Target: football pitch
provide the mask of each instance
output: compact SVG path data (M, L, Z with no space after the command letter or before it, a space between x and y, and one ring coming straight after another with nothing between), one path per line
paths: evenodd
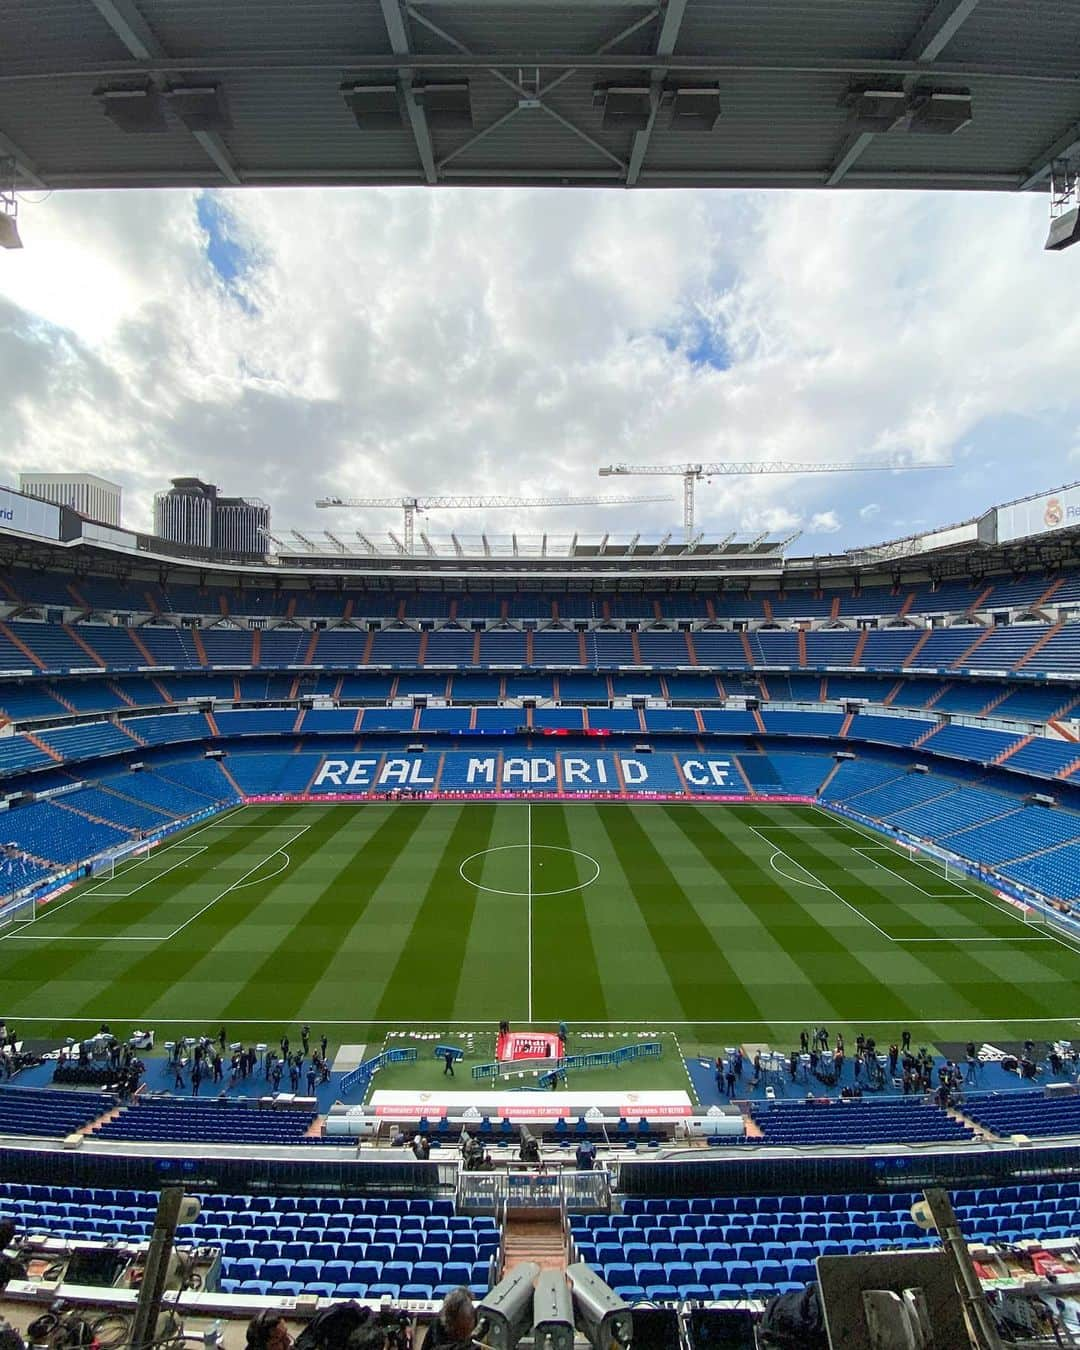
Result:
M804 1024L894 1034L904 1025L929 1042L1063 1036L1076 1039L1080 1024L1080 950L1058 933L1025 922L1017 909L980 886L815 807L651 804L420 802L249 807L227 813L55 898L30 921L0 928L0 1012L26 1036L69 1034L86 1024L157 1028L159 1038L227 1025L235 1035L270 1040L302 1020L337 1043L380 1040L389 1028L450 1028L508 1019L515 1025L673 1029L693 1045L761 1041L790 1046Z

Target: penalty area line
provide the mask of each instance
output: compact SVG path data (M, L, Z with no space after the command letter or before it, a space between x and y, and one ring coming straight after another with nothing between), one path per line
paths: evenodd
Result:
M818 887L833 897L889 941L894 941L891 935L881 928L860 910L840 895L830 886L812 873L784 850L760 832L756 827L749 824L748 828L761 840L776 851L773 858L779 855L784 857L795 866L800 868L817 882ZM789 876L787 880L795 880Z

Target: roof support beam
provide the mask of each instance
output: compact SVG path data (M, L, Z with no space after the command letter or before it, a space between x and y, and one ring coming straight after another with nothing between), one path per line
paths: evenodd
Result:
M980 0L939 0L910 44L906 54L911 60L934 61L940 54L975 10Z
M979 0L939 0L905 51L904 60L912 62L934 62L977 7ZM842 148L826 178L826 186L838 186L874 139L874 133L858 132L849 137ZM905 88L910 88L916 76L909 75L905 79Z
M486 71L514 92L532 108L542 111L622 169L627 168L622 160L576 124L553 110L542 98L575 73L568 70L544 87L530 90L498 68L488 67ZM467 151L523 111L520 102L489 125L483 128L438 161L437 169L441 170L454 159ZM406 3L406 12L412 18L462 54L472 56L465 44L417 10L413 5ZM652 18L656 11L652 11L646 18L638 20L613 38L601 51L613 46Z
M0 131L0 157L14 161L16 176L23 180L24 184L40 189L47 189L49 185L45 182L33 160L12 140Z
M539 63L544 69L625 73L649 64L672 75L688 74L696 78L720 77L733 73L837 75L859 78L871 77L920 78L927 74L967 81L983 79L1041 87L1080 87L1080 74L1075 67L985 62L953 62L930 65L926 62L887 58L746 57L703 53L657 58L633 53L508 50L475 55L452 53L415 53L395 61L383 52L362 52L334 48L301 55L291 51L275 51L264 54L238 53L201 57L79 63L63 66L9 62L0 75L0 86L88 79L129 79L174 71L182 74L275 73L332 74L339 78L342 70L357 74L385 72L388 64L406 68L445 71L533 68Z
M168 59L163 46L132 0L89 0L130 53L139 61L157 63ZM226 181L233 185L239 185L242 181L229 152L220 134L216 132L198 131L190 133L213 162ZM168 78L167 72L158 72L155 81L160 84Z
M660 102L660 87L663 77L663 71L653 70L651 77L650 115L646 127L634 135L627 172L626 185L633 188L638 182L655 124ZM667 0L656 46L656 54L661 57L669 57L673 54L687 5L687 0Z
M1071 159L1073 155L1080 153L1080 120L1073 124L1049 146L1040 153L1028 173L1019 184L1020 191L1027 191L1042 184L1049 175L1053 163L1060 159Z
M411 129L426 180L430 184L437 183L437 173L429 127L424 110L420 105L412 88L411 68L407 66L398 66L398 77ZM399 0L380 0L380 5L393 52L398 56L410 56L410 46L404 18Z

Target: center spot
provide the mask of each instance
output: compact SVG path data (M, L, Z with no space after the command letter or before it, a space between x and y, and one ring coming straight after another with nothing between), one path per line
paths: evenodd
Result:
M596 881L601 871L599 863L589 854L573 849L550 845L513 844L491 848L472 854L461 863L459 871L463 879L481 891L509 896L534 897L559 895L582 889Z

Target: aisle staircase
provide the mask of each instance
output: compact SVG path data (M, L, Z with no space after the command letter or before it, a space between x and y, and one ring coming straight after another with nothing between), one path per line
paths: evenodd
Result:
M535 1209L509 1209L505 1217L503 1247L503 1275L521 1262L533 1262L543 1270L565 1271L568 1262L566 1236L559 1208Z

